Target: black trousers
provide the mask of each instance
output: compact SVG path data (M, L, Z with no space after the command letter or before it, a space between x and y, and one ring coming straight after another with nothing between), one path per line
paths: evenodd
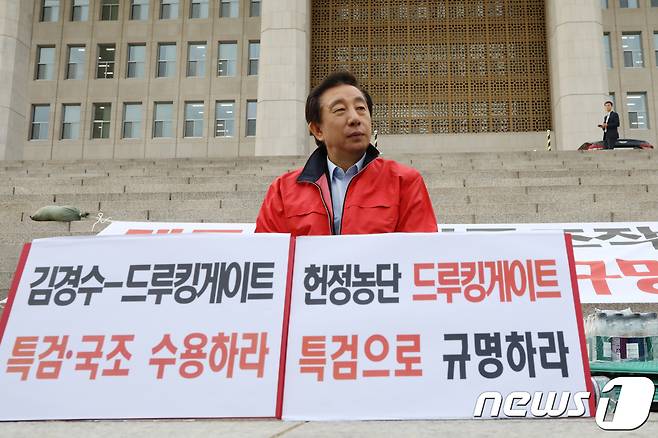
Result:
M615 144L619 137L617 136L609 136L606 134L603 139L604 145L604 149L614 149Z

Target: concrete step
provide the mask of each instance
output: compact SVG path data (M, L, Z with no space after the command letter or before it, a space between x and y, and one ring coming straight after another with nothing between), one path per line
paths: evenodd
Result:
M578 177L555 177L551 178L547 177L527 178L483 178L476 176L464 178L464 186L468 187L534 187L539 186L543 187L548 186L576 186L580 185Z
M204 184L153 184L149 183L145 184L126 184L125 189L125 193L156 193L169 192L167 193L177 192L181 193L188 192L206 192L229 191L236 190L237 183L223 183Z
M581 185L623 185L654 184L652 185L658 184L658 171L652 174L628 176L624 177L595 176L586 176L580 177Z
M622 193L627 194L630 196L641 193L649 193L649 187L655 187L651 189L658 193L658 187L654 186L650 186L643 184L638 184L636 185L598 185L576 186L533 186L525 187L526 193L531 196L538 193L593 193Z
M219 199L213 200L147 200L125 201L101 201L101 210L104 212L116 211L121 212L128 212L140 210L147 210L173 208L192 210L193 209L213 208L217 209L222 208L222 199L220 196Z
M7 297L7 293L11 285L11 282L13 278L16 266L7 271L0 271L0 290L3 291L0 295L0 300L1 300ZM18 255L15 259L18 260Z
M22 250L23 244L0 244L0 271L14 271L17 265L18 259ZM0 285L0 290L2 287Z
M88 193L84 194L78 193L66 194L56 193L54 196L54 200L59 204L65 204L76 205L81 203L90 202L117 201L131 201L154 200L169 200L171 195L167 192L151 193L145 192L147 193Z
M193 210L189 211L179 210L155 210L149 211L149 220L159 222L225 222L229 223L234 222L238 222L255 223L257 215L257 210L246 210L242 209L238 210L220 209L210 211L203 211Z
M613 221L613 216L611 212L601 211L571 211L567 212L557 211L552 212L525 214L511 214L504 212L476 214L473 222L482 224L491 223L513 224L516 223L553 223L576 222L609 222Z
M79 184L45 184L42 182L41 184L25 185L17 185L11 188L11 194L20 195L40 195L61 193L62 194L70 194L89 193L93 194L108 193L126 193L125 184L119 183L108 184L100 186L83 186ZM1 189L0 193L4 193Z
M13 226L20 227L21 230L39 232L43 231L50 232L50 231L65 232L69 232L69 222L41 221L34 221L30 219L22 221L1 221L0 223L4 228L0 233L6 233L14 231L10 229L7 229Z

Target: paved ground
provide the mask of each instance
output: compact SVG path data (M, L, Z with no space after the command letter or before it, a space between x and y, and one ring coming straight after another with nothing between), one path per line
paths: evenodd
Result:
M593 419L562 419L558 420L541 420L403 421L335 422L288 422L265 420L245 420L137 421L80 421L0 423L0 436L16 438L51 437L73 438L78 437L90 438L101 437L148 437L155 436L159 438L180 437L191 438L198 437L207 438L212 436L225 437L277 437L294 438L311 437L315 438L334 437L426 437L451 436L475 438L484 437L526 438L535 436L554 437L601 437L605 432L598 427ZM635 431L619 433L609 432L610 436L639 437L658 437L658 413L652 413L647 423Z

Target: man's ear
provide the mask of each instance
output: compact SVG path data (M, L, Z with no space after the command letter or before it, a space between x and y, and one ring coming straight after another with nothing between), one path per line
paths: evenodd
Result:
M319 125L315 122L309 122L308 126L309 130L314 137L318 140L320 141L324 141L324 137L321 129Z

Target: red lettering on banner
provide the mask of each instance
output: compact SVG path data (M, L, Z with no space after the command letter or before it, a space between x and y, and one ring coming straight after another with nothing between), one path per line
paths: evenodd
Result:
M332 342L339 343L338 349L330 356L333 361L333 378L337 380L355 380L357 372L356 370L357 362L357 339L358 339L357 335L351 335L348 340L348 336L332 336ZM344 355L344 353L349 353L349 360L335 360Z
M621 278L621 275L607 275L606 266L604 261L598 260L600 261L575 261L575 266L587 266L591 269L589 274L577 274L577 280L590 280L596 294L599 295L612 295L606 279Z
M557 260L541 260L511 260L481 261L426 263L420 263L414 264L414 286L418 288L429 287L435 287L435 293L423 293L417 292L412 295L413 301L436 301L440 295L445 295L445 302L451 304L457 294L461 294L468 302L477 303L482 301L497 291L499 302L511 302L514 298L526 296L532 303L539 299L557 298L561 297L557 279ZM421 280L421 271L435 271L436 280L429 280L426 272Z
M317 381L324 381L324 367L326 364L326 336L305 336L302 338L301 359L299 360L300 370L301 373L315 373Z
M602 260L586 261L575 261L576 266L589 266L590 273L577 274L577 280L590 280L597 295L613 295L607 279L622 279L626 277L646 277L637 280L636 284L638 289L643 292L654 294L658 294L658 260L651 259L647 260L632 260L616 259L615 261L622 275L614 275L608 274L606 263Z
M38 337L30 336L20 336L15 339L12 351L12 355L9 360L8 358L6 372L9 373L20 373L21 377L21 380L26 380L30 370L30 366L34 363L38 341Z
M238 355L237 340L237 333L233 333L228 337L224 333L220 333L212 338L213 344L210 354L210 367L213 372L219 372L226 368L226 378L232 378L235 364L235 359ZM219 360L216 358L219 354Z
M264 377L265 359L269 352L266 332L228 333L219 332L217 335L210 337L202 333L193 333L186 335L183 341L184 349L178 358L184 361L180 364L178 372L180 376L187 379L193 379L202 375L205 370L206 361L210 370L215 373L226 371L226 378L233 378L237 361L238 369L246 371L255 371L257 379ZM165 366L175 365L177 361L176 354L178 350L168 333L152 351L154 355L165 349L169 351L168 357L152 357L148 364L157 366L157 379L163 379ZM244 341L244 345L238 343Z
M434 286L434 280L423 280L419 277L421 276L420 272L423 270L433 270L435 265L432 263L419 263L414 265L414 285L417 287L423 287L427 286L432 287ZM433 292L428 294L413 294L413 301L433 300L437 300L437 295Z
M111 341L116 343L114 349L105 357L108 360L114 359L113 367L108 369L103 369L102 376L125 376L129 375L129 369L125 368L121 368L122 363L122 359L131 360L132 354L128 351L126 343L134 341L135 336L131 334L129 335L112 335L110 339ZM122 356L123 358L121 358L117 356Z
M644 292L654 294L658 294L658 260L626 260L616 259L617 263L621 271L625 276L632 277L649 277L637 281L637 287Z
M130 235L140 235L163 234L180 234L184 232L184 229L176 228L174 229L128 229L125 234ZM194 229L191 233L241 233L244 231L240 229Z
M92 351L78 351L76 357L83 360L75 365L75 371L89 371L89 380L95 380L96 378L99 365L97 361L103 357L102 349L105 337L104 335L86 335L82 337L82 343L92 343L96 345Z
M242 339L250 342L249 347L241 347L240 352L239 367L243 370L256 370L258 379L264 376L265 357L269 353L269 349L267 346L267 335L266 331L261 333L243 333ZM256 355L256 361L248 361L249 355Z
M133 356L127 345L135 340L135 334L117 334L115 335L83 335L81 339L82 347L77 353L67 349L69 345L69 335L36 337L37 336L20 336L15 339L11 355L6 364L6 372L19 374L21 380L27 380L32 366L37 362L35 377L41 380L59 378L63 363L72 359L78 360L73 368L77 371L89 371L89 380L96 380L99 375L106 377L124 377L131 374L125 363L130 361ZM270 351L267 344L268 332L226 333L220 332L214 336L193 332L183 337L181 346L177 345L170 334L164 334L158 343L151 350L151 357L147 364L156 367L155 379L161 380L165 378L165 371L168 366L178 366L177 371L179 376L186 379L193 379L202 375L206 369L206 363L211 371L217 373L225 370L227 378L232 378L236 369L255 373L257 378L264 378L266 358ZM105 356L103 351L105 346L111 351Z
M27 336L16 337L12 356L7 363L7 372L21 373L21 380L26 380L32 364L37 360L37 367L34 377L38 380L55 380L59 378L62 367L65 362L74 358L79 360L73 368L77 371L89 371L89 380L94 380L98 377L99 363L103 357L103 348L106 335L84 335L80 338L82 343L92 345L83 345L82 349L75 354L69 348L69 335L62 335L58 336L43 336L39 343L39 337ZM101 376L127 376L130 371L126 368L122 368L122 360L129 360L132 356L128 350L126 344L134 339L134 335L108 335L107 337L116 344L111 352L104 358L108 361L114 359L112 368L102 369Z
M364 347L366 357L372 362L380 362L386 358L389 352L389 344L385 337L381 335L372 335L366 341ZM363 377L387 377L390 375L390 371L385 369L380 369L376 370L364 370L362 373ZM378 355L372 351L374 343L379 342L381 351Z
M199 377L203 372L204 368L203 363L198 359L204 359L208 356L203 350L208 341L207 336L201 333L191 333L184 338L185 351L180 356L181 359L186 359L186 361L182 363L179 369L179 373L181 377L189 379Z
M358 335L341 335L331 336L331 343L334 351L329 356L332 362L332 376L334 380L356 380L359 372L363 378L388 377L415 377L422 376L420 349L420 334L404 334L395 336L395 342L391 341L381 334L373 334L361 342ZM298 362L300 366L299 371L303 374L310 373L315 374L315 381L324 381L325 369L327 362L327 336L302 336L301 357ZM395 359L402 367L394 370L383 368L379 366L375 369L369 367L385 360L391 351L391 344L395 344ZM362 348L367 360L361 359L362 369L359 365L358 352Z
M55 336L44 336L43 341L49 345L45 351L38 356L39 362L36 375L36 379L57 379L60 373L63 360L65 356L69 336L66 335L61 337ZM54 353L56 353L56 360L42 360Z
M459 269L459 263L453 263L438 263L437 266L438 285L436 291L440 294L446 294L447 303L453 303L453 294L461 293Z
M161 380L164 376L164 371L166 366L175 364L176 360L175 355L177 351L176 346L172 343L170 334L165 334L160 342L156 346L152 348L152 354L155 355L166 349L169 353L171 357L152 357L149 361L149 365L153 365L158 366L156 378Z
M422 369L414 368L414 365L418 365L421 363L420 348L420 334L408 334L406 335L397 335L396 338L397 343L396 354L396 359L399 364L404 365L404 368L395 370L395 376L422 376ZM408 345L399 345L402 343L407 343L411 343ZM417 355L410 355L414 353Z

